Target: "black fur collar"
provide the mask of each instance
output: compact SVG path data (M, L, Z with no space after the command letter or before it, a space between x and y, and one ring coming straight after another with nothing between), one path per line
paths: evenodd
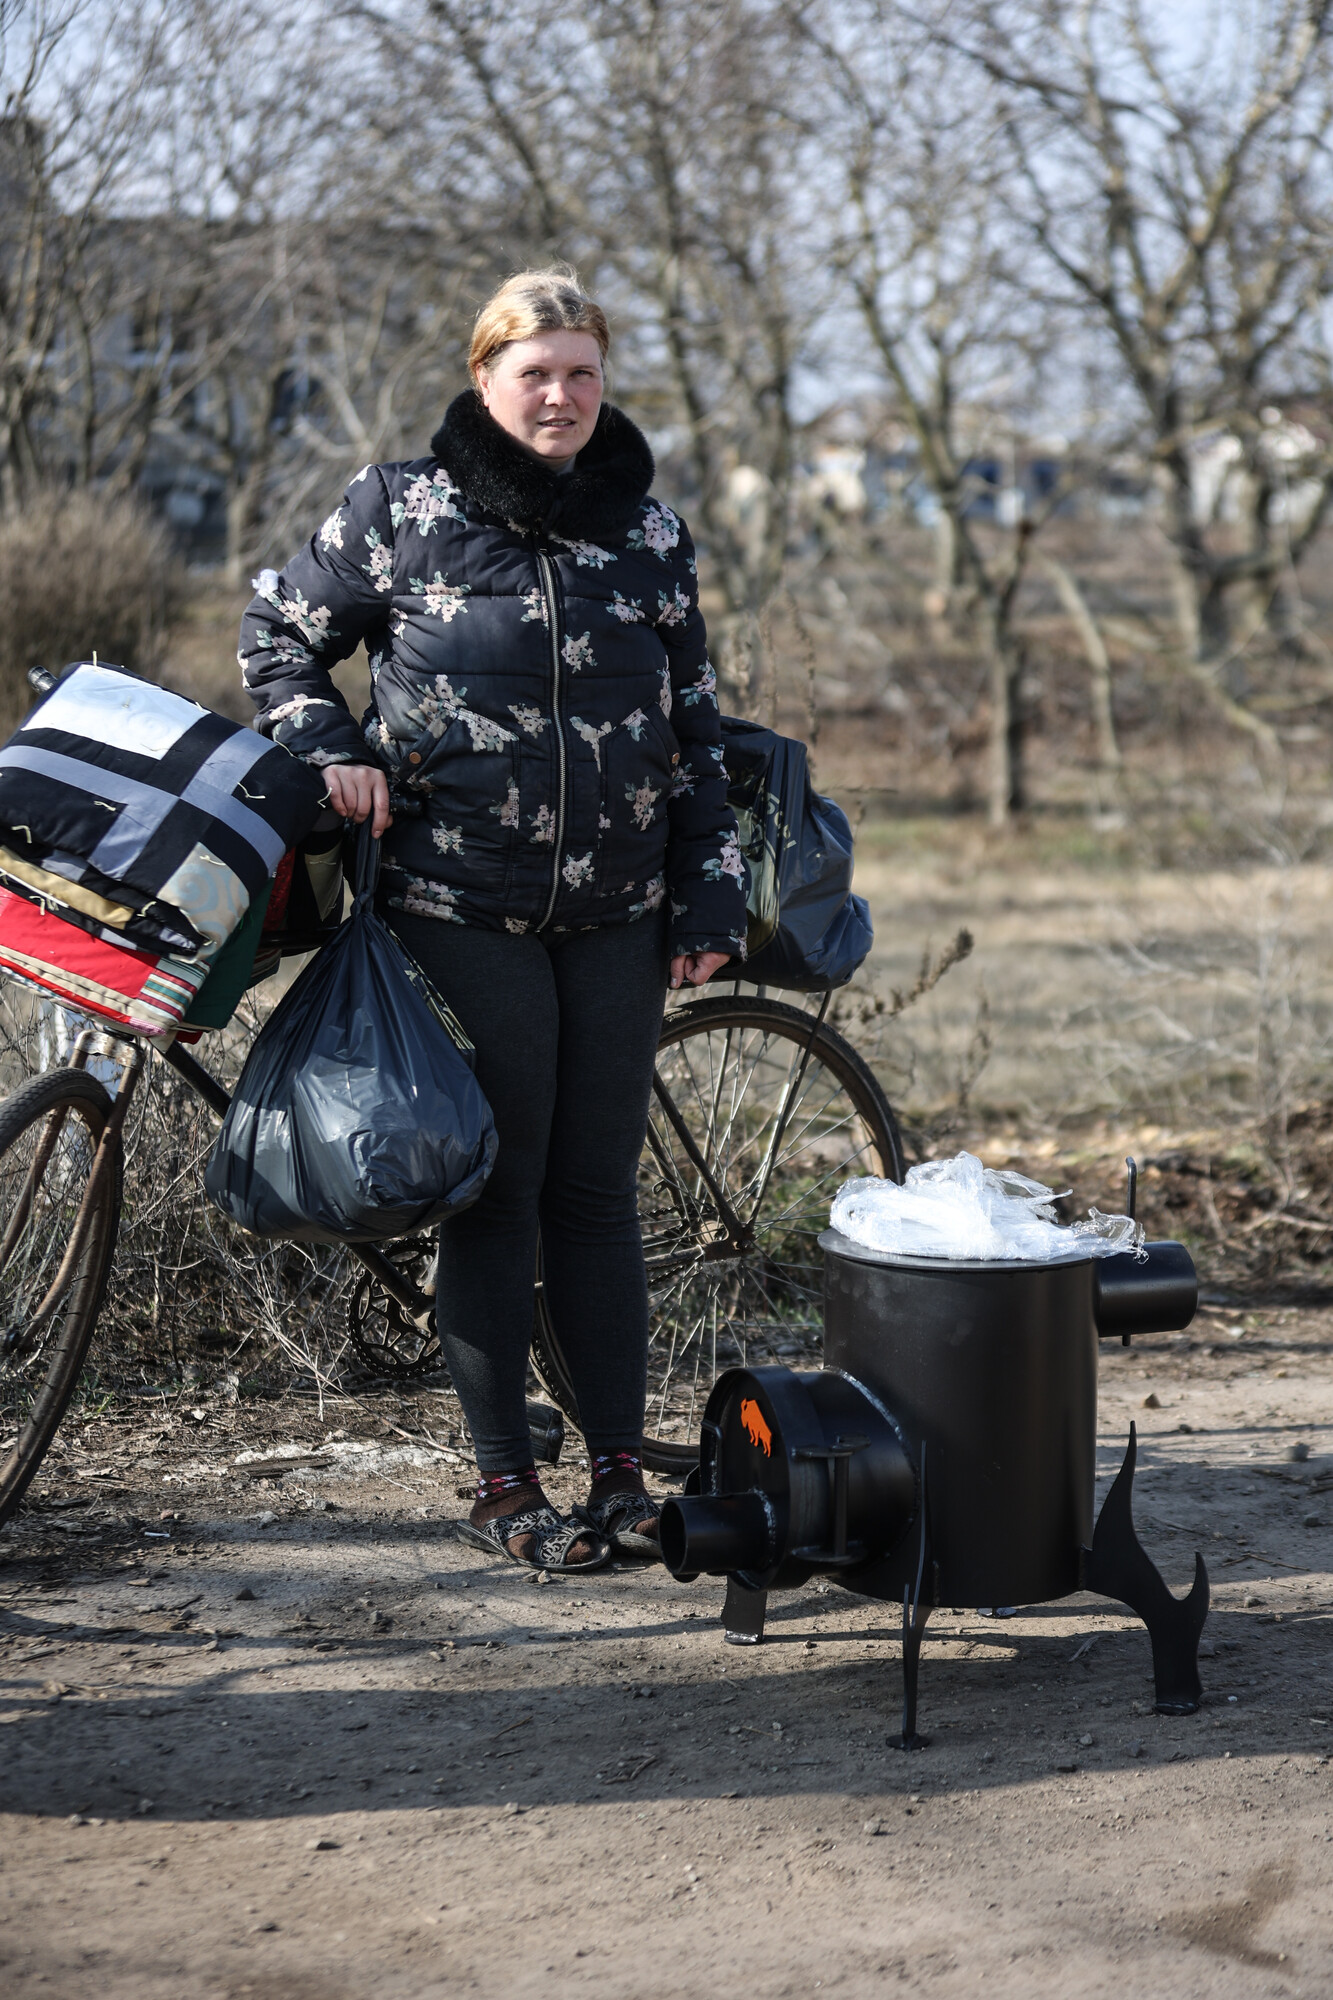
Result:
M431 450L463 492L487 511L515 524L580 539L616 538L632 527L635 513L651 488L656 466L646 440L635 424L613 405L603 403L593 435L569 474L556 475L534 459L494 421L475 392L469 388L453 401L431 442Z

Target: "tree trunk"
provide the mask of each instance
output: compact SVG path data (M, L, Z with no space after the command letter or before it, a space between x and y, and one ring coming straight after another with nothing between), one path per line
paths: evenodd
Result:
M951 607L962 580L961 553L957 524L952 512L942 505L937 513L934 529L934 556L932 590L938 599L943 599L946 609Z
M1157 482L1163 503L1163 522L1169 566L1169 589L1180 657L1187 663L1197 663L1201 657L1202 641L1200 610L1200 586L1203 580L1192 554L1195 542L1194 505L1187 467L1182 464L1158 468Z
M747 714L752 670L750 650L752 623L746 613L729 611L718 621L714 647L720 694L726 707L737 713Z
M994 619L987 614L982 639L988 655L991 704L990 772L988 790L988 820L993 829L1007 828L1014 813L1023 811L1027 805L1025 760L1026 738L1026 717L1021 685L1023 666L1021 653L1008 638L996 630Z
M248 553L255 522L258 481L252 471L248 471L229 491L226 503L226 552L223 576L230 587L239 587L245 580Z
M0 515L14 515L20 506L20 488L14 451L12 427L5 426L5 445L0 451Z
M1288 567L1279 578L1274 589L1268 616L1269 626L1282 651L1289 656L1308 660L1320 657L1318 648L1312 644L1307 631L1305 605L1298 576L1294 568Z
M1021 650L1010 650L1006 648L1004 654L1008 678L1006 748L1009 784L1009 809L1012 814L1025 811L1028 806L1026 756L1027 730L1027 698L1024 691L1025 663Z
M1050 578L1064 607L1079 635L1090 668L1090 696L1098 772L1113 781L1122 765L1113 717L1111 662L1099 628L1075 579L1065 567L1049 555L1041 554L1037 560Z

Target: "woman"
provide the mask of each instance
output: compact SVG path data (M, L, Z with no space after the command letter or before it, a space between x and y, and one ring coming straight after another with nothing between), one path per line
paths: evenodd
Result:
M745 893L690 539L679 516L649 496L655 465L641 432L603 397L608 322L571 274L551 269L512 277L478 314L468 359L472 386L452 403L425 459L364 469L310 543L280 574L265 570L243 623L240 661L263 731L326 770L334 808L386 835L383 877L390 920L471 1035L501 1145L482 1199L442 1230L437 1313L441 1343L476 1446L480 1482L464 1537L537 1568L594 1568L615 1548L655 1549L656 1511L643 1486L640 1451L646 1379L647 1294L634 1191L666 985L700 984L745 946ZM532 1459L524 1396L539 1228L546 1298L576 1391L592 1474L586 1506L562 1520L544 1497ZM359 731L328 671L366 640L373 702Z

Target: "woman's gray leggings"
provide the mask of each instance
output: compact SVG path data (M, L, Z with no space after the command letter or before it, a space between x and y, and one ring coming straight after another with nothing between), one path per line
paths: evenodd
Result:
M582 1427L591 1453L639 1448L646 1383L647 1294L634 1191L667 982L667 946L662 912L626 925L573 933L512 935L399 912L385 914L477 1046L476 1075L492 1107L500 1143L495 1168L479 1201L442 1227L437 1319L443 1350L470 1429L482 1473L516 1470L532 1461L525 1396L539 1227L547 1303L576 1394Z

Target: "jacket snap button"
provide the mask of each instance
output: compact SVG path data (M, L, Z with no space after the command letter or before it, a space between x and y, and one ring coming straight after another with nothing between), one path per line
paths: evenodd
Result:
M412 752L408 756L408 762L414 765L420 764L421 759L420 753Z

